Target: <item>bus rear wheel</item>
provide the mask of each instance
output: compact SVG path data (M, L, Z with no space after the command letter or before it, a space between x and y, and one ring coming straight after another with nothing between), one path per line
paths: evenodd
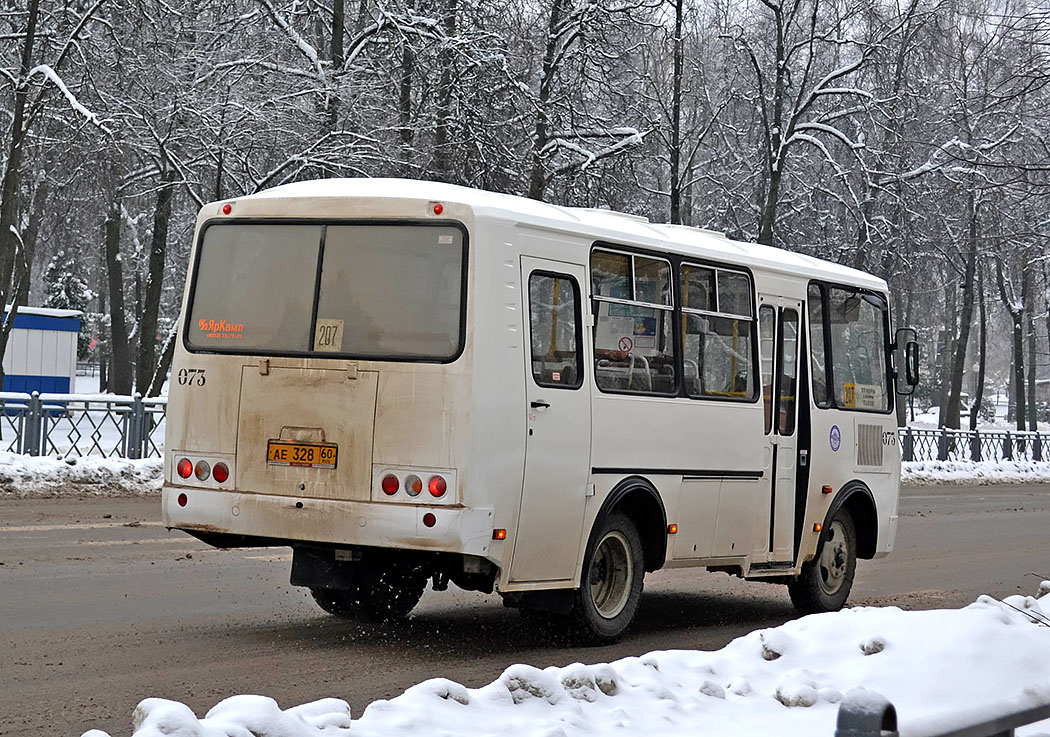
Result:
M362 604L360 587L349 589L311 588L310 592L315 602L324 612L345 619L357 619L362 612Z
M402 619L416 606L424 591L427 579L424 573L415 568L385 567L380 569L366 568L355 572L352 587L347 589L311 588L310 592L318 606L327 613L346 619L365 619L378 622L387 622Z
M804 564L797 579L787 585L793 605L800 613L806 614L838 611L843 607L849 595L855 574L857 555L857 548L855 527L851 515L844 509L840 509L823 530L821 541L816 558Z
M571 617L581 639L596 644L609 643L618 639L632 623L640 601L643 586L644 562L642 543L636 525L626 516L615 513L608 516L596 530L584 560L580 586L576 593Z
M392 567L371 571L362 604L366 615L374 621L385 622L397 621L406 617L418 603L425 589L427 578L425 574L417 569Z

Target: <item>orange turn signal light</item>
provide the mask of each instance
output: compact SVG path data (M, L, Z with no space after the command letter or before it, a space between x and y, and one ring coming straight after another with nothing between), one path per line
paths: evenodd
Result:
M813 525L814 532L818 532L818 533L822 531L822 523L818 522Z
M677 534L678 530L678 525L673 523L668 525L667 531L669 535Z
M831 494L833 490L832 486L828 485L823 485L821 489L823 495L824 494Z
M494 529L492 535L492 540L505 540L507 536L507 532L506 529Z

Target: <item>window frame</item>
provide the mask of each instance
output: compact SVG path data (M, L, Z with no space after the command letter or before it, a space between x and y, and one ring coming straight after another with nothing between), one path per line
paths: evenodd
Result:
M526 286L527 302L529 309L528 317L529 333L529 374L537 387L567 390L578 390L583 386L585 366L584 353L584 341L582 315L582 292L576 278L570 274L543 269L535 269L529 273ZM533 333L531 287L531 281L534 276L548 277L556 279L568 279L571 285L575 301L574 318L574 327L576 343L576 382L572 385L565 384L545 383L538 380L532 367L534 356L532 352L532 339Z
M599 386L595 374L594 385L601 394L651 397L665 399L684 399L703 402L721 402L737 404L755 404L762 401L758 375L760 370L758 341L757 288L752 270L747 265L721 262L671 251L659 251L643 247L619 244L603 240L596 240L591 243L586 265L587 285L593 323L591 327L592 350L597 336L596 321L597 315L596 302L603 302L653 308L672 312L672 329L676 387L674 393L661 393L638 390L608 389ZM748 321L751 346L751 370L749 374L752 396L743 398L698 395L694 396L687 393L684 381L684 361L682 339L682 318L684 314L701 314ZM642 257L667 262L671 268L670 296L671 306L599 296L592 294L592 257L595 251ZM715 269L715 298L717 307L717 270L729 271L745 275L748 279L751 316L692 309L684 310L679 297L679 286L682 265ZM630 278L632 296L634 292L634 263L632 257ZM592 358L592 364L597 362L596 353Z
M279 357L346 360L404 363L451 364L460 359L465 351L467 337L468 281L471 255L468 230L464 223L449 219L435 220L412 218L318 218L257 217L214 217L205 221L200 227L193 251L193 265L182 328L181 341L184 349L191 354ZM348 352L330 352L257 349L244 349L194 346L187 341L201 263L201 253L206 233L211 227L230 225L312 225L321 227L321 236L317 248L316 273L311 307L310 342L312 347L315 337L323 259L328 226L369 226L454 227L462 234L460 280L459 341L454 352L445 357L425 356L407 356L391 354L363 354Z
M807 285L806 294L807 303L805 308L807 337L809 337L810 322L809 311L809 288L815 285L820 292L825 361L825 375L827 403L822 405L810 400L813 406L821 410L834 410L876 415L888 415L895 412L896 397L891 354L890 319L890 302L887 294L870 289L847 284L818 280L810 280ZM828 292L832 289L836 289L875 296L887 303L883 311L883 348L885 357L887 409L877 410L843 406L839 405L834 388L834 368L835 360L830 329L830 314L827 308ZM813 392L812 351L811 340L807 340L809 350L805 360L810 361L810 396L814 396Z
M611 253L629 257L629 283L632 297L636 294L634 257L637 256L667 263L669 271L669 290L670 304L658 304L597 295L589 293L595 325L591 338L594 369L594 384L600 393L667 398L681 397L683 387L681 366L680 329L675 318L678 313L676 306L676 290L675 285L677 274L674 262L670 258L671 254L656 252L640 248L629 248L597 240L592 245L588 255L586 270L589 292L593 290L592 273L592 261L595 252ZM601 387L598 383L597 370L597 347L594 343L597 338L597 319L598 311L593 305L598 302L653 309L671 313L672 358L675 371L673 391L665 392L625 389L610 389Z

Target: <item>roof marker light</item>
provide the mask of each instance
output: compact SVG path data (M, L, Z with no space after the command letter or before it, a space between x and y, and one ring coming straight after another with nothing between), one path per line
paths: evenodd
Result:
M434 203L433 208L433 213L436 215L441 215L444 209L443 204L439 203Z
M230 214L232 210L232 205L229 203L225 203L222 207L222 213L226 215Z

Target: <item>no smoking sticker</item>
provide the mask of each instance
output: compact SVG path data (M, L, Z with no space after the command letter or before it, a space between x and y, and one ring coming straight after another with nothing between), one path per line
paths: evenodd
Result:
M630 337L624 336L619 341L619 347L620 351L626 352L630 352L633 347L633 341Z

